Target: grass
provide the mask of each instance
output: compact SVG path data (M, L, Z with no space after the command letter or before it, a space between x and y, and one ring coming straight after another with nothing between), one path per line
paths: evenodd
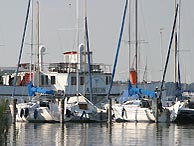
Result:
M7 100L4 99L0 99L0 116L1 116L3 112L4 114L4 111L6 111L8 107L8 103Z
M6 142L7 144L6 138L7 140L7 135L9 126L9 122L8 122L9 120L7 115L9 115L5 113L8 109L8 104L9 104L8 100L4 99L0 99L0 122L1 120L0 124L1 122L0 127L0 145L7 145Z

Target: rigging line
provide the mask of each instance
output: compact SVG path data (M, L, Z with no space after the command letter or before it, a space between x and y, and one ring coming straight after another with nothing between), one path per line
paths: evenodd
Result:
M140 10L142 18L143 19L141 19L143 23L142 24L142 30L144 31L140 31L141 34L139 35L143 34L141 35L147 39L148 40L138 40L141 41L144 43L148 44L148 48L150 48L150 42L149 44L150 40L149 42L150 38L149 36L151 35L148 35L148 31L146 30L148 30L146 21L145 20L144 12L143 9L142 5L143 5L142 1L140 1L140 5L141 9L140 7L141 12Z
M21 60L21 57L23 49L24 42L26 31L27 26L28 22L29 13L30 9L30 6L31 0L29 0L28 4L26 17L25 22L24 29L22 37L22 41L20 51L18 62L17 64L16 75L14 79L14 86L12 94L12 99L15 93L16 82L19 69L19 65Z
M147 81L147 56L146 58L146 63L143 73L143 81Z

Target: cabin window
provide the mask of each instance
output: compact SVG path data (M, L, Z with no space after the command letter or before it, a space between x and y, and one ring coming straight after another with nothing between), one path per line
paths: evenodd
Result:
M74 76L72 77L71 78L71 85L76 85L76 77Z
M84 110L88 110L88 105L85 103L80 103L78 104L80 109Z
M106 85L108 85L109 84L111 80L111 76L106 76Z
M0 84L3 85L3 79L1 75L0 78Z
M56 84L56 81L55 76L51 76L51 85Z
M84 77L80 77L80 85L84 85Z
M41 85L44 85L44 75L41 75Z
M45 84L48 85L48 75L46 75L45 78Z
M46 75L41 75L41 85L48 85L48 76Z
M13 85L14 79L14 77L9 76L9 85ZM19 80L19 76L18 75L17 80ZM21 77L20 78L21 80ZM17 85L18 85L18 84L17 83Z

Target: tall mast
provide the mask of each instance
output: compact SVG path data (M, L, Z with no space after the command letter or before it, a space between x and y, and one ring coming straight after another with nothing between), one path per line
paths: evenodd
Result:
M33 0L30 2L32 3L31 6L31 20L32 18L31 23L32 26L31 27L31 43L30 56L30 82L32 80L31 76L32 70L32 60L33 46Z
M131 1L129 1L129 4L128 8L129 6L128 11L128 22L129 20L128 25L128 33L129 41L128 45L129 51L129 69L128 67L129 71L128 69L129 77L129 81L130 79L130 66L131 62L130 61L131 57L130 59L131 55L131 27L130 23L131 17L130 10L131 12Z
M77 21L76 25L77 23L76 28L77 28L76 31L76 41L77 55L77 62L76 69L77 67L76 71L77 69L76 74L76 84L77 82L76 87L76 93L78 97L79 91L79 72L78 65L79 61L78 63L79 52L78 54L79 50L79 0L77 0L76 3L76 23Z
M174 38L174 45L175 53L174 56L175 54L174 59L174 76L175 74L174 78L175 84L177 81L177 25L176 27L177 23L175 26L175 31L174 36L175 40ZM178 0L175 0L175 14L176 12L176 6L178 2L176 1Z
M90 101L93 101L93 96L92 98L93 93L92 88L92 83L91 68L91 61L90 57L91 59L90 54L89 39L88 26L87 19L87 15L85 18L85 31L86 41L87 53L88 67L88 71L89 83L89 87L90 91L89 89L90 93Z
M117 62L120 48L121 41L124 27L126 13L128 4L128 0L125 1L124 11L123 13L121 26L120 31L119 40L117 46L116 54L115 55L115 59L113 67L111 79L110 84L107 95L107 99L109 100L109 104L108 119L108 123L111 124L112 124L112 109L111 111L112 107L112 98L110 96L111 91L113 83L115 73L116 69Z
M170 55L171 49L172 44L175 31L175 27L177 18L178 8L179 10L179 6L177 3L175 17L174 18L173 27L170 40L168 51L165 65L164 70L164 71L162 79L162 83L161 84L159 98L163 97L162 96L162 91L165 78L168 65Z
M19 71L19 67L21 59L21 56L23 51L23 47L25 39L26 31L28 22L28 18L30 9L31 0L29 0L27 10L25 22L24 29L22 37L21 45L20 50L19 57L17 65L16 74L14 78L14 85L12 94L12 98L14 98L15 93L15 89L17 80L17 76Z
M40 64L39 58L39 54L40 56L39 52L40 40L40 23L39 19L40 21L39 16L39 0L37 0L37 65L38 77L38 81L37 85L39 88L40 84L40 65L39 62Z
M177 71L178 69L177 74L177 76L178 88L180 92L182 88L181 85L181 78L180 65L180 61L179 63L180 59L180 45L179 47L180 41L180 29L181 25L179 24L181 23L180 20L181 22L180 18L180 14L181 12L180 11L181 7L180 9L181 5L181 0L177 0L179 1L177 2L179 5L178 21L177 25L178 23L177 30L178 28L177 32L178 32L176 36L177 51L177 69L178 67Z
M81 55L83 55L83 68L84 76L84 80L86 80L86 37L85 33L86 35L86 31L85 27L83 27L84 29L84 49ZM84 0L84 8L83 13L84 17L83 26L85 26L85 19L87 16L87 0ZM86 89L85 91L86 87L86 85L84 82L84 86L83 89L84 93L83 93L85 96Z
M135 51L136 65L136 73L137 71L136 80L136 86L137 88L138 76L138 70L137 65L138 67L137 63L138 61L137 60L138 56L137 58L138 51L137 53L138 49L138 0L135 0Z

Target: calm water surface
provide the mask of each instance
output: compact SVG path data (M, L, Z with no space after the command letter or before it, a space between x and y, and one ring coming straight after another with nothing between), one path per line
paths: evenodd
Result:
M66 123L63 125L59 123L52 124L46 123L17 123L14 125L10 125L7 134L5 145L10 146L178 146L187 146L194 145L194 125L190 124L185 125L169 124L143 123L113 123L112 128L108 127L106 123L83 123L85 124L77 123Z

